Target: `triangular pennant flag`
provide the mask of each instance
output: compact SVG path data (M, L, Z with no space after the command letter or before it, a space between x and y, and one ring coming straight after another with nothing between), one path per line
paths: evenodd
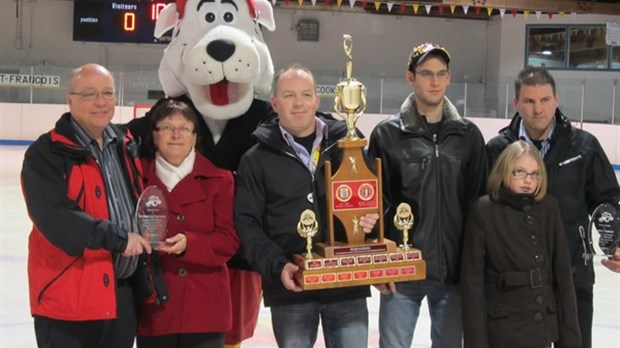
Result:
M285 5L288 6L290 2L290 0L285 0Z
M505 14L506 10L507 9L502 8L500 9L499 10L501 18L503 18Z
M375 8L375 10L378 11L381 5L381 2L377 1L374 2Z
M548 12L549 19L552 19L553 15L553 12Z
M481 8L479 6L475 6L475 12L476 14L480 14Z
M469 5L462 6L463 8L464 14L467 14L469 9Z
M323 1L325 5L329 5L331 1L332 0L325 0Z
M350 7L353 8L356 2L356 0L349 0Z
M304 5L303 4L303 1L305 0L298 0L299 7L300 6Z
M272 4L275 6L277 1L278 0L272 0Z
M367 5L367 0L362 0L362 4L361 5L363 9L366 9Z
M571 16L574 17L576 17L577 13L575 12L571 12Z
M454 14L456 7L456 5L450 5L450 10L452 14Z
M316 1L318 0L311 0L311 1L313 8L316 4Z
M565 12L564 11L560 11L559 14L562 18L565 14Z
M341 7L342 3L343 0L336 0L337 2L337 6L340 7Z
M427 14L430 14L432 6L433 5L425 5L425 7Z
M529 15L530 10L529 12L529 10L524 10L523 14L524 12L524 17L527 19Z
M387 5L388 11L389 12L391 12L392 8L394 4L395 3L389 2L385 5Z
M487 12L488 16L492 16L491 15L493 11L493 7L487 7Z
M540 17L542 13L542 11L535 11L535 12L537 19L540 19Z
M419 7L419 5L418 4L414 4L412 5L414 13L415 14L417 14Z
M444 13L445 5L442 4L438 6L439 13L442 14Z
M513 9L511 12L512 12L513 19L514 18L515 18L517 14L517 11Z
M401 13L405 13L406 11L406 4L404 3L400 3L400 11Z

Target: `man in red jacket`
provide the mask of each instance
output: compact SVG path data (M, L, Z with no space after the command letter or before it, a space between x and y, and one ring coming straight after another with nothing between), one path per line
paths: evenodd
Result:
M21 175L23 192L33 228L29 237L28 269L31 312L33 316L38 347L84 348L89 347L132 347L135 335L136 321L132 288L128 281L138 267L138 255L152 252L149 243L137 233L132 216L137 198L141 191L141 168L137 156L137 148L130 136L110 122L114 114L115 100L114 80L111 73L101 65L89 64L76 69L70 77L67 101L70 112L63 114L51 131L40 136L26 152Z

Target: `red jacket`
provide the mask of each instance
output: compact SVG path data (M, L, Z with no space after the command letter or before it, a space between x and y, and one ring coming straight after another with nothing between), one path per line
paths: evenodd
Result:
M197 153L193 171L178 183L170 193L155 174L155 160L142 160L145 171L145 186L156 185L164 191L169 210L167 238L183 232L187 237L187 250L181 255L171 255L159 252L159 257L164 279L169 295L169 301L159 305L143 303L140 312L138 334L147 336L180 333L225 332L231 326L231 305L229 275L226 263L237 251L239 242L233 223L233 197L234 193L233 178L231 172L217 168L203 156Z
M115 276L113 267L112 252L123 252L127 244L127 232L109 221L106 192L99 167L88 151L76 141L68 112L61 117L52 131L43 135L29 147L25 155L21 177L24 196L33 227L29 239L28 270L31 313L55 319L76 321L110 319L116 318ZM118 152L123 166L125 178L135 199L141 189L140 165L133 140L114 125L114 130L119 138Z

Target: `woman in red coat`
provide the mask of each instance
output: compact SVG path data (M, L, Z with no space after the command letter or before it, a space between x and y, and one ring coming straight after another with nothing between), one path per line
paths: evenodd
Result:
M141 304L137 342L139 348L165 347L170 348L190 347L195 348L224 347L224 333L231 327L231 307L229 273L225 262L237 252L239 242L233 223L233 178L231 173L216 167L196 150L198 121L195 112L186 104L172 99L160 104L152 117L151 130L144 140L151 150L143 161L145 186L155 185L164 191L168 206L168 228L165 244L157 249L160 257L160 266L169 294L169 300L163 304L147 303Z

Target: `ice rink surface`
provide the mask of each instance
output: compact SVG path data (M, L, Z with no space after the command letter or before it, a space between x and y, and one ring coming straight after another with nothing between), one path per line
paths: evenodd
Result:
M32 319L29 313L26 262L28 237L31 227L31 223L27 215L18 179L26 146L0 146L0 348L22 348L36 347ZM612 273L600 264L600 259L596 259L595 266L597 279L594 291L595 304L593 330L593 348L620 348L620 275ZM253 338L244 342L243 347L276 347L271 330L270 311L261 307L259 321ZM377 292L373 290L373 295L368 301L370 328L369 347L378 347L378 329L379 297ZM430 320L425 306L421 312L412 347L430 347ZM316 347L325 347L320 334Z

